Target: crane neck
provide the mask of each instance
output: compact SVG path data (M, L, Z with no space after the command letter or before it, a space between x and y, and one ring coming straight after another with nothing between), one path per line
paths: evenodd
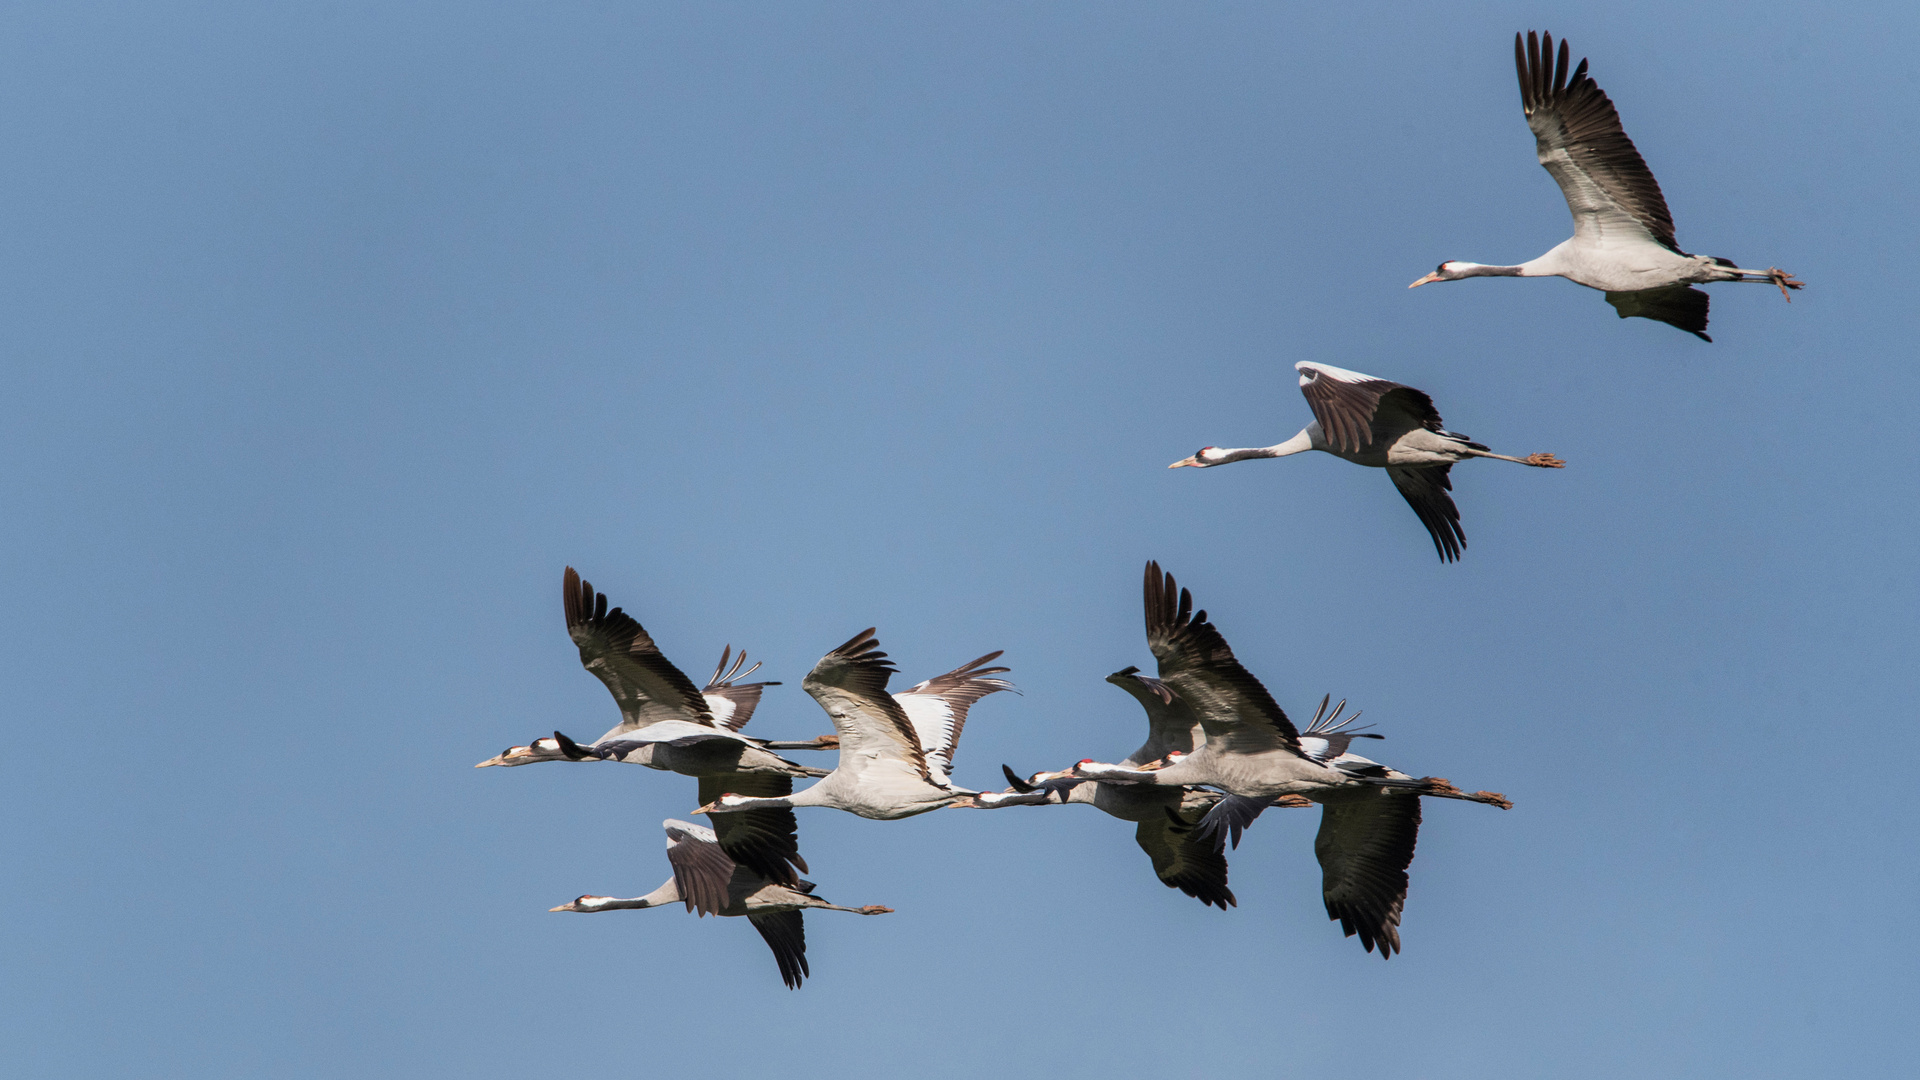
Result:
M1213 465L1253 459L1285 457L1317 448L1315 437L1318 433L1317 421L1291 438L1273 446L1264 447L1223 449L1218 458L1207 463ZM1324 439L1319 442L1324 445Z
M640 909L670 905L682 901L676 881L670 880L651 892L641 897L627 898L608 898L588 909L593 912L624 909Z
M1531 260L1527 263L1508 266L1471 263L1457 264L1452 276L1461 278L1484 276L1552 276L1549 272L1535 268L1535 264L1540 263L1546 256L1539 259Z
M822 797L822 782L818 782L788 796L747 798L727 807L725 812L761 809L782 809L803 806L832 805Z

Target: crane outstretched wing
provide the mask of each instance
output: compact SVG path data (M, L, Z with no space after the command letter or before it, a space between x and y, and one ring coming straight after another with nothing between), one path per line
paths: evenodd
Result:
M929 776L937 784L949 786L954 753L972 704L991 693L1016 689L1010 681L988 677L1011 670L1006 667L983 667L1003 653L996 650L949 672L924 681L893 696L907 716L915 731L918 743L923 748Z
M1616 311L1620 318L1639 317L1662 322L1690 333L1708 342L1713 340L1705 331L1708 324L1710 297L1705 291L1685 285L1672 285L1646 290L1604 293L1605 299Z
M1168 809L1165 819L1142 821L1136 826L1136 842L1149 856L1157 876L1165 884L1199 900L1204 904L1226 909L1238 904L1228 884L1228 868L1221 844L1196 837L1189 824Z
M605 684L619 705L623 721L601 738L610 738L662 720L677 719L713 727L712 715L698 688L662 654L640 623L617 606L609 610L606 595L597 592L570 567L566 568L563 581L565 616L569 634L577 646L583 666Z
M773 952L783 980L789 989L797 989L810 973L805 954L806 947L803 918L800 909L766 914L748 915L748 920L760 934Z
M1370 953L1377 947L1384 959L1401 949L1398 928L1408 887L1407 869L1413 857L1421 818L1420 797L1396 793L1380 789L1366 789L1325 800L1321 827L1315 841L1315 852L1323 870L1323 895L1329 918L1340 922L1347 937L1357 935Z
M711 815L716 842L728 857L767 880L793 888L808 867L798 851L796 818L792 808L762 808ZM786 776L744 773L726 777L701 777L698 781L698 797L703 807L728 793L760 798L779 798L792 794L792 779Z
M1219 741L1221 752L1254 753L1279 748L1299 751L1297 730L1261 683L1238 662L1223 636L1207 621L1205 611L1193 613L1190 593L1178 588L1171 573L1163 573L1156 561L1147 563L1143 594L1148 645L1158 661L1160 679L1191 707L1202 726L1209 744Z
M1414 427L1443 431L1443 422L1430 397L1422 391L1387 380L1313 362L1296 363L1301 390L1331 447L1340 451L1357 452L1378 442L1390 442Z
M1560 42L1556 59L1551 33L1540 40L1532 31L1515 37L1515 59L1525 117L1536 138L1538 159L1560 186L1574 219L1576 235L1598 243L1637 234L1678 253L1672 218L1658 184L1623 127L1611 101L1587 73L1586 59L1569 72L1570 49L1565 39Z
M1457 561L1466 543L1463 531L1459 523L1459 512L1450 495L1451 485L1449 475L1451 464L1416 468L1391 466L1386 469L1388 476L1427 529L1443 562Z
M1204 732L1191 708L1159 679L1140 674L1138 667L1129 667L1106 677L1106 681L1122 689L1139 702L1147 714L1149 729L1147 741L1121 763L1136 767L1162 759L1170 752L1190 752L1204 741Z
M667 837L667 855L674 872L674 882L687 909L702 915L718 915L729 903L729 886L737 864L723 850L713 831L695 824L668 818L663 824Z
M822 658L803 680L803 687L828 714L840 741L839 768L857 770L863 761L878 757L908 763L931 781L927 760L913 725L903 708L885 688L895 670L869 627Z

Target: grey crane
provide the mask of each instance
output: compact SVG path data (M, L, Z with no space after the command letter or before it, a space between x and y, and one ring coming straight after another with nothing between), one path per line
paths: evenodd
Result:
M567 631L578 648L582 665L608 688L620 709L621 721L590 744L580 744L559 732L526 745L511 747L475 767L516 766L549 761L621 761L694 776L753 774L780 776L817 776L825 774L779 757L772 749L821 749L831 747L831 740L774 743L745 736L739 731L751 718L765 688L778 682L740 683L761 665L741 671L745 653L732 660L730 645L704 690L667 659L641 624L619 607L608 608L608 599L567 566L562 580Z
M1688 254L1677 246L1673 221L1659 186L1625 130L1611 101L1587 73L1587 59L1569 71L1570 46L1563 38L1556 57L1551 33L1542 40L1531 31L1515 37L1515 59L1525 120L1536 138L1537 159L1560 186L1574 219L1575 235L1533 260L1510 267L1449 260L1408 287L1480 276L1519 277L1559 276L1602 292L1621 318L1642 317L1670 324L1707 341L1709 296L1694 284L1728 281L1774 284L1790 302L1789 291L1805 284L1776 267L1763 271L1741 269L1729 259Z
M970 801L978 792L953 785L950 774L954 752L971 706L986 694L1014 688L1008 681L987 677L1010 669L983 666L1002 655L998 650L897 694L888 694L886 687L895 669L869 627L822 658L803 682L803 688L827 711L837 732L839 751L838 766L822 780L789 796L757 797L729 791L694 812L721 815L743 810L813 806L833 807L878 820L899 819Z
M1451 465L1474 458L1489 458L1545 468L1563 468L1565 463L1548 452L1515 457L1495 453L1468 437L1446 430L1429 394L1395 382L1325 364L1297 362L1300 388L1316 418L1292 438L1269 447L1223 449L1212 445L1168 466L1204 468L1245 460L1283 457L1311 450L1322 451L1359 465L1383 468L1429 532L1441 561L1457 561L1466 543L1457 508L1449 494Z
M1075 776L1167 786L1203 785L1241 798L1221 800L1201 823L1204 831L1243 828L1278 796L1295 795L1323 804L1323 819L1314 849L1323 870L1323 897L1330 919L1339 921L1348 936L1358 935L1367 950L1389 957L1400 948L1398 930L1420 818L1419 795L1459 799L1510 808L1511 802L1494 792L1464 792L1442 778L1410 776L1353 754L1344 724L1315 725L1311 742L1305 740L1259 681L1239 663L1225 639L1202 612L1193 612L1191 595L1154 562L1147 563L1143 594L1147 639L1158 663L1158 677L1191 707L1204 732L1204 743L1191 753L1172 752L1160 762L1139 766L1084 761L1074 767Z
M653 891L641 897L621 898L588 894L549 910L587 913L668 906L678 902L699 916L746 917L773 951L783 981L789 989L798 988L809 974L802 912L807 909L831 910L867 915L890 913L893 909L875 904L856 908L836 905L813 895L814 883L802 880L787 884L770 881L729 857L711 829L669 818L663 822L667 837L667 852L674 876Z
M567 627L585 668L607 686L620 708L622 721L591 744L581 745L559 732L524 746L513 747L475 767L516 766L547 761L623 761L695 777L703 802L729 790L770 798L791 793L794 776L819 777L826 771L802 766L774 754L773 749L831 746L832 742L772 743L743 736L738 731L751 717L767 683L740 683L760 665L741 671L746 654L732 658L730 646L703 691L665 657L643 626L567 566L563 578L564 609ZM729 856L767 879L792 884L806 867L797 850L796 824L790 811L770 808L743 815L719 829L719 840Z
M1217 831L1201 833L1194 828L1223 795L1197 787L1170 787L1127 782L1106 782L1074 776L1070 770L1037 773L1024 780L1003 765L1011 789L1005 792L979 794L970 805L983 809L1019 805L1090 805L1112 816L1136 824L1135 841L1149 857L1157 877L1167 886L1223 910L1238 903L1228 884L1228 867ZM1188 751L1204 740L1197 717L1162 681L1139 673L1138 667L1128 667L1105 678L1135 698L1148 714L1148 740L1122 763L1136 767L1158 762L1172 753ZM1287 805L1308 806L1308 800L1287 795Z

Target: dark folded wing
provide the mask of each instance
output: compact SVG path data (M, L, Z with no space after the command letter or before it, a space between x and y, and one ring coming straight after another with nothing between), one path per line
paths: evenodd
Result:
M701 916L719 914L729 901L729 886L736 864L711 837L709 830L681 822L669 821L666 825L668 859L673 868L675 884L688 910L698 912Z
M1415 468L1391 466L1386 469L1391 480L1429 532L1442 561L1457 561L1466 542L1460 525L1457 507L1448 493L1451 489L1450 464Z
M1228 868L1222 846L1216 841L1198 838L1169 811L1167 817L1159 821L1142 821L1136 827L1136 842L1149 856L1157 876L1170 888L1175 888L1205 904L1225 909L1238 904L1228 885Z
M1208 741L1221 740L1221 751L1247 753L1280 748L1298 751L1298 735L1293 725L1261 683L1241 666L1221 634L1207 621L1205 611L1193 614L1191 595L1178 587L1171 573L1163 573L1156 561L1147 563L1143 595L1148 643L1158 662L1159 676L1196 713Z
M1130 667L1108 676L1105 680L1127 692L1139 702L1147 714L1149 729L1147 740L1132 754L1124 760L1124 764L1138 766L1162 759L1170 752L1190 753L1204 738L1204 733L1196 730L1200 723L1189 706L1158 679L1139 674L1137 668Z
M1606 301L1615 308L1620 318L1639 317L1666 323L1711 343L1711 338L1706 332L1710 298L1705 291L1685 285L1673 285L1647 290L1605 293Z
M1419 797L1370 789L1325 802L1321 827L1315 840L1315 852L1323 870L1323 896L1330 919L1339 921L1346 936L1358 935L1368 952L1378 947L1384 959L1401 949L1398 928L1408 886L1407 868L1413 858L1421 816Z
M1542 41L1529 31L1524 40L1516 33L1515 58L1526 120L1536 138L1538 159L1560 186L1574 217L1576 234L1601 239L1609 230L1636 229L1660 245L1677 252L1673 223L1661 189L1622 126L1612 102L1587 74L1586 59L1569 72L1570 51L1566 41L1561 41L1556 59L1551 33Z
M1412 387L1316 364L1298 363L1301 389L1328 443L1337 450L1355 453L1377 442L1390 441L1416 426L1438 431L1444 425L1429 395Z
M620 707L623 722L607 734L616 735L666 719L677 719L711 726L713 722L707 704L697 687L664 656L639 622L618 607L609 610L606 596L597 592L569 566L563 578L566 624L584 667L606 685Z
M1195 838L1217 844L1221 842L1223 832L1230 836L1231 846L1236 849L1243 833L1272 803L1272 797L1237 796L1229 794L1219 800L1201 819L1194 831Z
M789 989L796 989L810 973L805 954L804 925L800 909L767 914L748 915L749 921L761 935L773 952L783 980Z
M791 808L764 808L710 815L719 846L728 857L770 881L793 887L798 881L798 873L808 872L806 863L797 850L797 821ZM775 798L792 794L792 779L786 776L745 773L722 777L700 777L698 796L703 806L728 793L761 798Z

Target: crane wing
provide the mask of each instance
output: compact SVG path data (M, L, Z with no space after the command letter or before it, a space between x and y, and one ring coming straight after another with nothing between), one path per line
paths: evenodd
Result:
M1358 935L1369 953L1378 947L1383 959L1400 950L1398 927L1408 887L1407 868L1413 858L1421 816L1419 797L1370 788L1325 800L1322 820L1314 850L1323 870L1323 896L1330 919L1339 921L1346 936Z
M579 651L582 665L606 685L621 709L622 722L601 737L607 739L663 720L676 719L713 727L708 705L691 680L666 659L639 622L616 606L609 611L606 595L595 592L590 583L583 581L572 567L566 567L563 584L567 628Z
M777 681L742 683L735 681L749 676L761 666L758 662L744 672L740 670L747 660L744 650L733 659L729 670L730 649L728 645L708 684L702 690L702 696L716 722L729 730L738 731L748 723L757 707L765 686L781 684Z
M1207 621L1205 612L1193 613L1190 593L1178 588L1171 573L1163 574L1157 562L1146 564L1144 601L1147 641L1158 662L1159 677L1196 713L1210 745L1218 739L1223 752L1252 753L1281 748L1299 752L1297 730L1261 683L1239 663L1222 635Z
M1147 714L1149 729L1147 742L1121 763L1135 767L1160 760L1172 751L1190 752L1205 741L1204 732L1191 708L1160 680L1140 674L1138 667L1129 667L1106 677L1106 681L1122 689L1139 702Z
M1622 292L1605 292L1605 298L1621 318L1640 317L1666 323L1711 343L1711 338L1706 332L1710 299L1705 291L1685 285L1672 285L1652 289Z
M1451 497L1450 464L1436 466L1414 467L1389 466L1386 470L1388 476L1427 529L1443 562L1457 561L1466 542L1460 525L1457 507Z
M792 808L761 808L712 815L714 839L729 858L771 882L794 887L808 867L798 851L796 818ZM698 796L703 807L728 793L761 798L779 798L792 793L792 779L786 776L744 773L722 777L701 777L698 781Z
M1543 42L1530 30L1524 40L1516 33L1515 59L1525 117L1536 138L1538 159L1560 186L1574 219L1576 236L1597 242L1641 237L1678 253L1671 216L1657 182L1623 128L1612 102L1588 75L1585 58L1569 73L1570 50L1566 40L1561 40L1556 60L1552 35L1546 34Z
M885 689L891 675L896 671L884 652L878 650L873 628L868 628L822 658L803 680L803 687L828 714L840 741L839 768L857 773L865 761L879 758L900 761L912 766L932 782L927 761L913 724L902 707Z
M729 903L729 885L735 869L735 861L727 856L716 839L713 831L691 823L669 819L663 823L666 832L668 859L673 868L675 885L688 911L698 911L701 916L720 913Z
M749 915L748 919L772 950L784 982L789 989L796 989L810 973L805 954L806 947L802 910L791 910L767 914Z
M1002 655L1002 651L996 650L949 672L917 684L893 697L906 714L924 751L929 775L934 783L949 787L953 756L971 705L992 692L1015 689L1011 682L986 676L1008 672L1010 668L982 666Z
M1402 384L1322 364L1302 362L1296 364L1301 389L1329 444L1337 450L1355 452L1377 443L1389 443L1416 426L1440 432L1443 423L1428 394Z
M1238 904L1228 885L1228 868L1221 844L1195 837L1189 825L1169 808L1164 819L1141 821L1136 828L1136 844L1147 853L1160 880L1170 888L1175 888L1205 904L1225 909Z

